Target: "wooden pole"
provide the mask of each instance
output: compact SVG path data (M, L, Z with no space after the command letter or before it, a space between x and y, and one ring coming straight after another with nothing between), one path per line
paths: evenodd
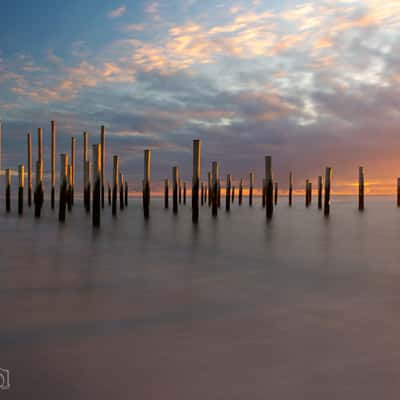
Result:
M108 205L111 206L112 204L112 189L110 183L108 183Z
M262 207L265 208L266 204L266 180L264 177L262 187Z
M124 183L125 181L124 176L121 172L120 174L120 210L123 210L124 208Z
M273 185L272 164L272 157L270 156L265 156L265 168L266 190L266 215L267 219L271 219L273 215Z
M101 135L100 152L101 150L100 158L101 156L100 163L100 173L101 193L101 207L104 208L104 192L105 172L105 128L102 124L101 129Z
M150 210L150 168L151 154L151 150L144 150L144 177L143 198L143 204L144 216L145 218L149 218Z
M85 208L87 213L90 213L91 203L91 176L92 164L90 160L87 160L85 164L86 187L86 206Z
M11 171L8 167L5 171L6 183L6 211L8 214L11 210Z
M218 213L218 200L219 170L219 163L215 161L213 162L212 163L212 211L212 216L216 217Z
M309 181L308 188L308 204L311 205L312 203L312 183L313 182Z
M398 178L397 179L397 206L400 207L400 177Z
M253 194L254 180L255 176L253 172L251 172L249 178L250 178L249 193L249 206L252 206L253 204Z
M68 154L60 154L60 185L59 208L59 221L64 223L66 215L67 195L67 185L68 163Z
M199 217L199 190L200 186L201 164L201 141L197 139L193 141L193 164L192 187L192 222L197 224ZM186 196L184 191L184 197Z
M112 215L117 215L117 197L119 182L119 158L116 154L113 157L113 179L112 200Z
M32 140L31 135L29 132L27 135L27 154L28 174L28 206L31 207L32 203Z
M235 187L233 184L232 189L231 203L233 204L235 199Z
M324 193L325 191L324 202L324 214L325 216L329 216L330 212L330 200L331 184L332 172L332 168L328 167L326 167L325 176L325 188Z
M239 188L239 192L238 203L240 207L242 205L243 189L243 179L240 179Z
M183 187L183 204L186 205L186 193L187 195L186 191L187 191L186 187L186 183L184 180Z
M359 205L358 207L360 211L363 211L364 209L365 204L364 201L364 171L362 166L360 166L359 169Z
M90 187L88 190L88 180L87 182L88 175L86 171L87 166L87 162L89 158L88 155L88 144L89 146L88 139L88 133L85 131L83 134L83 166L84 176L83 183L84 203L84 207L87 211L88 207L88 203L90 203ZM89 208L90 210L90 206L89 204Z
M51 209L55 210L55 200L56 180L56 124L54 120L52 120L51 123Z
M306 179L305 188L305 206L308 207L309 205L309 179Z
M35 212L35 217L40 218L44 199L43 178L43 129L39 127L38 132L38 160L36 164L36 184L34 196Z
M75 165L76 145L76 138L72 136L71 141L71 174L70 179L71 177L70 186L70 192L71 200L70 198L71 207L73 206L74 202L74 196L75 176Z
M231 194L232 178L231 174L229 174L227 175L226 188L226 211L229 212L230 210Z
M68 195L67 199L68 211L71 212L72 208L72 193L73 189L72 186L73 178L72 180L73 172L73 168L71 164L69 165L68 166L68 192L67 190Z
M205 196L204 189L204 183L205 182L201 181L201 206L204 206L204 194Z
M293 174L291 170L289 173L289 204L290 208L292 206L293 198Z
M178 213L178 195L179 175L179 167L175 166L172 169L172 174L173 194L173 213L176 214Z
M278 201L278 182L275 182L275 186L274 201L275 206L277 205Z
M101 198L101 144L94 144L93 147L93 153L92 160L93 158L92 169L93 167L92 174L93 184L92 207L92 223L93 227L100 227L100 220Z
M24 165L19 165L18 170L19 176L19 180L18 199L18 214L21 215L23 214L24 192L25 176L25 172Z
M322 176L318 176L318 209L322 209L322 201L323 183L323 178Z
M211 172L208 172L208 206L211 207L212 199L212 177Z
M220 176L218 176L218 185L217 196L217 200L218 208L222 207L221 206L221 189L220 180Z
M126 179L124 183L125 183L125 207L129 206L128 205L128 184Z
M164 208L167 209L169 208L169 183L168 179L165 179L164 184Z

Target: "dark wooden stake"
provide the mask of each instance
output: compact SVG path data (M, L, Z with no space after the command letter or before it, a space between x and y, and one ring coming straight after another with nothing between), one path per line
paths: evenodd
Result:
M175 166L172 169L172 175L173 195L173 213L176 214L178 213L178 195L179 175L179 167Z
M101 208L104 208L104 201L105 203L104 194L105 174L105 127L101 125L101 131L100 156L100 180L101 200Z
M275 206L277 205L278 201L278 182L275 182L275 187L274 198L274 202Z
M322 176L318 176L318 209L322 209L322 202L323 184L323 178Z
M151 154L151 150L144 150L144 171L143 192L143 204L144 216L146 219L149 218L150 214L150 166Z
M169 208L169 183L168 179L165 179L164 184L164 208L167 209Z
M331 186L332 168L328 167L326 167L325 178L325 188L324 190L325 194L324 199L324 214L325 216L329 216L330 212L330 198Z
M116 154L113 157L113 179L112 200L112 215L115 216L117 215L117 197L119 182L119 158Z
M271 219L273 215L273 185L272 164L272 157L270 156L266 156L265 159L265 168L266 190L266 215L267 219Z
M292 206L293 198L293 175L291 171L290 170L289 177L289 206Z
M120 174L120 210L123 210L124 208L124 176L121 172Z
M52 120L51 123L51 209L55 210L55 200L56 180L56 125L54 120Z
M18 214L21 215L23 214L24 194L25 174L25 172L24 165L19 165L18 169L19 177L19 181L18 200Z
M231 194L232 178L231 174L229 174L227 175L226 188L226 211L229 212L230 210Z
M101 145L96 143L93 147L93 168L92 175L93 183L92 206L92 225L96 228L100 227L101 219L100 220L101 200Z
M266 204L266 181L264 177L262 187L262 207L265 208Z
M249 193L249 206L251 207L253 204L253 196L254 178L255 176L253 172L251 172L249 178L250 178Z
M218 214L218 201L219 171L219 163L215 161L213 162L212 163L212 211L212 216L216 217Z
M68 167L68 154L60 154L60 185L59 208L59 222L65 222L66 215L67 195L67 182L68 176L67 178L68 171L67 173Z
M238 205L240 206L242 205L243 189L243 179L240 179L239 188Z
M34 194L35 216L36 218L40 218L41 214L41 210L43 205L44 200L43 177L43 129L39 127L38 132L38 160L36 164L36 185Z
M6 182L6 211L8 214L11 210L11 171L9 168L5 170Z
M358 207L360 211L363 211L364 209L365 204L364 201L364 171L362 166L360 166L359 169L359 203Z
M27 135L27 154L28 174L28 207L31 207L32 203L32 142L31 135L29 132Z

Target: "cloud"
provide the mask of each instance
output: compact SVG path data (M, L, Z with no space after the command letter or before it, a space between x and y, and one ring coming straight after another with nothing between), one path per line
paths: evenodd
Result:
M126 6L121 6L109 12L108 15L109 18L117 18L122 16L126 13L127 9Z

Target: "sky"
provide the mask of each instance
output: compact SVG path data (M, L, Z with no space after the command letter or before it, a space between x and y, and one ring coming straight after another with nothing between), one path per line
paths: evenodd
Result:
M364 165L368 192L374 194L393 192L400 169L399 153L400 145L399 83L400 79L400 1L352 0L285 1L133 0L120 1L2 0L0 18L0 117L3 122L3 167L16 168L19 163L26 163L26 132L44 128L45 146L50 145L50 120L56 120L58 132L58 153L68 152L71 136L77 137L77 182L82 181L82 132L88 130L91 144L99 142L100 125L105 125L107 134L107 177L111 178L112 156L117 153L121 158L120 165L132 187L139 188L143 173L143 149L152 148L152 179L155 186L171 176L172 165L180 165L183 180L191 181L192 139L202 139L202 177L205 178L213 160L219 161L223 182L227 173L232 173L235 182L255 170L257 186L261 184L264 171L264 155L272 155L275 178L283 189L287 187L289 170L294 170L296 188L301 190L307 177L315 183L327 165L333 167L333 189L338 193L355 192L359 165ZM48 150L45 159L45 174L50 174Z

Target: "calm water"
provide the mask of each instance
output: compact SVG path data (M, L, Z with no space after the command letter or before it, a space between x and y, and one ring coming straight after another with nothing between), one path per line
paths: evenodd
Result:
M11 370L11 391L0 393L0 398L19 399L194 399L398 399L400 395L400 215L393 198L368 199L366 212L357 213L354 199L335 200L330 218L326 220L316 208L305 209L303 199L299 197L291 210L282 199L271 223L267 225L259 203L251 209L235 205L229 216L222 210L217 220L212 219L208 208L202 209L199 227L192 228L190 206L183 207L178 218L162 208L161 200L153 200L151 220L145 224L138 203L133 201L118 219L112 219L110 209L106 207L100 231L94 233L80 203L76 205L65 226L60 226L47 205L44 218L37 222L29 214L22 218L0 212L0 295L2 310L0 333L0 367Z

